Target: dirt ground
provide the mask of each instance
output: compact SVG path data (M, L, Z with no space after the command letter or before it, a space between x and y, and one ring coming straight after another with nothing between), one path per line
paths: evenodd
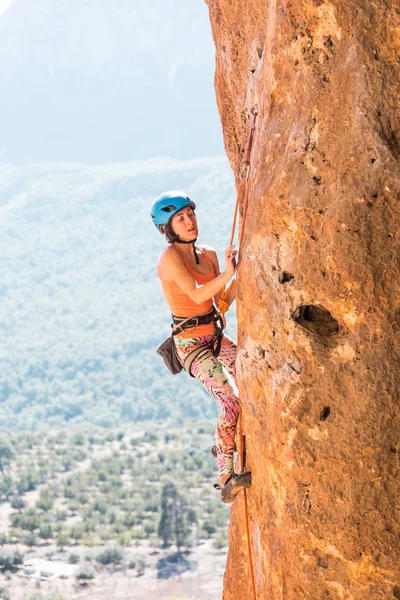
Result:
M136 548L137 553L145 556L148 564L143 574L138 577L137 570L112 568L100 567L95 578L85 587L76 582L74 575L77 565L70 565L67 561L67 553L62 561L62 553L58 553L52 561L46 560L45 555L37 551L25 555L24 566L8 581L0 575L0 587L6 587L10 593L10 600L28 600L36 593L40 593L44 596L57 593L65 600L119 600L220 600L222 596L222 587L226 558L226 550L215 551L210 540L198 546L197 550L186 557L185 566L174 565L169 569L160 569L160 562L169 555L163 552L155 553L145 546Z

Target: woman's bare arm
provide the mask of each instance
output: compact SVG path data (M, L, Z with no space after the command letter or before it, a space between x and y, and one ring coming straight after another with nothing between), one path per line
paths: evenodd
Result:
M170 280L174 280L177 284L195 303L200 304L216 296L230 280L234 273L234 269L231 269L231 273L227 270L222 273L218 273L216 278L202 285L198 285L196 281L186 267L183 257L177 250L172 248L162 254L158 265L163 279Z
M234 279L232 283L232 287L230 289L227 298L226 296L226 301L229 307L234 302L236 298L237 284L236 279Z
M211 248L206 248L207 254L212 262L213 263L216 275L218 276L220 273L219 263L217 254L215 250ZM236 280L234 280L232 286L226 299L229 307L236 298ZM222 290L221 290L216 294L214 296L214 302L216 306L218 306L218 302L221 298Z

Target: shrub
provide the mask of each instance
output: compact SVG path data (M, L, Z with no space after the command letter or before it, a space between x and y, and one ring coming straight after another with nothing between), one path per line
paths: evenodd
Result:
M58 536L57 535L56 543L57 547L58 547L62 550L65 546L69 544L70 540L69 536L65 533L60 532Z
M144 507L143 507L146 512L149 512L158 513L159 509L159 501L158 494L156 497L154 494L154 496L147 498L144 503Z
M16 496L11 499L11 507L16 510L21 511L26 505L22 497L18 496Z
M142 527L138 526L136 526L132 528L131 533L133 539L137 540L141 540L145 538L146 537Z
M156 532L157 527L155 523L151 521L146 521L144 525L144 530L147 535L149 535Z
M5 570L10 570L14 567L16 567L22 564L24 559L23 555L20 551L16 550L0 550L0 570L7 571Z
M106 514L107 510L107 502L105 498L103 497L97 497L93 504L93 509L97 512L101 513L102 514Z
M138 576L139 575L143 575L145 571L145 569L147 565L146 561L144 557L140 556L137 560L136 567Z
M40 490L40 493L39 498L36 503L36 507L46 512L50 510L53 507L54 503L54 497L50 489L49 488L45 488Z
M118 537L118 544L120 544L122 546L130 546L132 542L132 536L130 532L128 531L124 531L126 532L122 532Z
M32 547L36 545L37 545L37 539L35 534L34 533L30 533L24 538L24 542L27 546Z
M219 550L224 548L228 546L228 544L227 533L225 529L221 529L218 533L214 538L213 541L213 545L215 549Z
M56 521L61 522L65 521L67 519L68 515L67 511L63 510L61 511L57 510L55 516Z
M132 513L127 513L123 518L123 524L127 527L132 527L137 523L137 519L135 515Z
M76 542L82 538L84 534L85 529L83 523L80 523L73 526L70 531L70 535L72 539Z
M9 475L5 475L4 477L0 478L0 495L4 497L5 498L9 497L13 492L15 490L13 489L14 483L12 477Z
M94 547L101 544L102 539L101 541L100 537L92 532L90 532L83 535L81 542L84 545L90 547Z
M94 568L88 565L82 565L78 570L75 575L76 579L79 581L86 581L94 579L95 575L95 571Z
M4 473L4 469L15 456L15 449L12 442L9 438L2 435L0 438L0 469L2 473Z
M80 560L80 557L78 553L70 553L70 554L68 558L68 562L71 564L79 564Z
M21 474L19 482L17 482L17 489L20 494L30 491L34 490L39 482L37 473L32 466L27 472Z
M85 441L85 437L83 433L81 432L77 432L72 436L71 440L71 444L79 446L84 445Z
M212 523L209 521L205 521L203 524L203 530L209 535L210 535L216 532L216 526Z
M96 558L97 561L104 565L111 564L116 564L121 563L124 557L124 552L122 548L116 547L107 547L97 555Z
M14 527L20 527L31 532L32 532L40 527L40 517L35 509L29 508L25 512L19 513L15 513L11 515L11 522Z

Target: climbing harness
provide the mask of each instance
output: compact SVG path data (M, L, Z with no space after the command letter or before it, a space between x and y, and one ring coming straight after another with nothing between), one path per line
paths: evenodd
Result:
M239 248L242 242L247 211L249 191L248 181L250 172L250 159L258 112L254 107L251 111L253 118L243 165L245 171L243 177L240 182L238 189L231 234L230 245L233 244L236 226L237 216L243 185L245 188L242 216L238 239ZM253 600L257 600L250 535L249 516L247 494L247 490L243 489L247 540ZM245 437L242 430L242 419L240 405L239 403L238 434L238 445L239 469L240 473L244 473L245 465ZM224 289L218 304L219 314L222 319L224 328L226 326L225 315L229 308L227 301L228 296L233 284L233 281L227 290Z
M214 321L215 330L212 342L208 345L203 345L191 352L186 358L183 364L184 369L186 370L191 377L194 377L191 372L191 367L193 363L203 352L207 352L210 348L215 358L219 355L221 348L223 336L223 320L214 307L211 311L205 315L202 315L186 318L179 317L172 315L173 325L172 336L176 335L185 330L194 329L199 325L207 325Z
M214 307L208 314L196 316L186 317L179 317L172 314L173 328L173 335L176 335L180 333L184 330L196 328L199 325L207 325L214 321L216 326L220 326L221 320Z
M163 359L165 364L171 373L175 375L185 369L191 377L194 377L191 372L191 367L194 361L202 354L210 349L216 358L220 353L223 335L222 319L213 306L213 310L204 315L193 316L189 317L179 317L172 314L172 334L158 347L157 352ZM202 345L191 352L182 363L177 355L175 343L173 338L184 330L195 329L199 325L207 325L214 321L215 332L211 343L207 345Z

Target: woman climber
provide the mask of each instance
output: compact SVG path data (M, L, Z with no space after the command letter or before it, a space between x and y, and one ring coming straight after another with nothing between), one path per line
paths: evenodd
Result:
M207 246L196 246L198 228L194 203L184 192L172 191L162 194L154 201L151 211L153 222L159 231L166 236L169 245L160 253L157 268L165 299L172 313L174 349L181 363L222 406L216 427L216 449L221 487L221 499L226 503L232 502L240 490L251 486L251 472L235 474L233 467L234 440L239 411L235 372L236 344L217 327L218 317L215 309L224 287L235 274L237 251L230 245L225 252L226 269L221 274L216 251ZM236 288L234 283L226 299L229 306L235 298Z

